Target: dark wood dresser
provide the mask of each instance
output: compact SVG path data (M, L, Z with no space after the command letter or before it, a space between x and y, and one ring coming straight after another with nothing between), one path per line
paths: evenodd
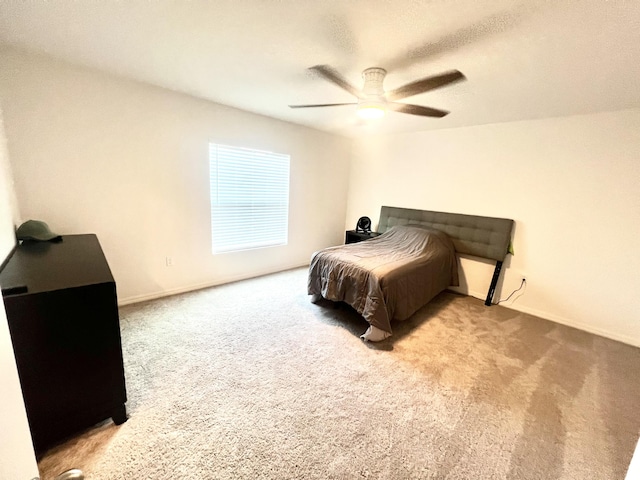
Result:
M36 453L40 455L48 448L70 436L111 417L117 425L127 420L125 405L126 395L115 282L96 235L63 235L61 242L27 242L19 244L0 273L0 279L10 332L32 437Z

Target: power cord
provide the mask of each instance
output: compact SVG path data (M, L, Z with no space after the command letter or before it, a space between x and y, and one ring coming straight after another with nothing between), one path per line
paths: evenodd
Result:
M526 279L524 278L522 278L520 287L512 292L507 298L499 300L497 303L498 304L508 301L514 294L522 289L526 284ZM523 294L525 293L523 292L522 294L517 297L516 298L516 299Z

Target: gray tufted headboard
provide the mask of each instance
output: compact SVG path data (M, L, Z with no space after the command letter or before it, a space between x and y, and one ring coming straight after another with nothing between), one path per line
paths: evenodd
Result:
M502 262L508 253L514 221L509 219L430 211L383 206L381 210L379 225L377 230L383 233L393 226L398 225L420 224L443 231L449 235L459 253L490 259Z

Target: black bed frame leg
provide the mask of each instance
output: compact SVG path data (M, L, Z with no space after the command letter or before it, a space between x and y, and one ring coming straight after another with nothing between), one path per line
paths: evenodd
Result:
M485 303L486 306L492 306L492 301L495 291L501 270L503 262L501 261L497 261L492 279Z

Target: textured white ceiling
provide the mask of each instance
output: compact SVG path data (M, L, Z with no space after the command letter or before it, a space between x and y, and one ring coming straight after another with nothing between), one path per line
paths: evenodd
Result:
M636 0L269 0L154 1L144 0L111 1L89 0L18 1L0 0L0 41L92 67L253 112L349 136L381 132L403 132L586 113L640 107L640 3ZM362 70L375 65L387 69L386 90L392 89L416 79L455 68L466 74L468 81L402 100L406 102L449 110L453 113L441 120L391 112L382 120L367 125L358 120L352 107L294 110L287 108L289 104L353 102L351 95L306 70L316 64L329 64L360 88Z

